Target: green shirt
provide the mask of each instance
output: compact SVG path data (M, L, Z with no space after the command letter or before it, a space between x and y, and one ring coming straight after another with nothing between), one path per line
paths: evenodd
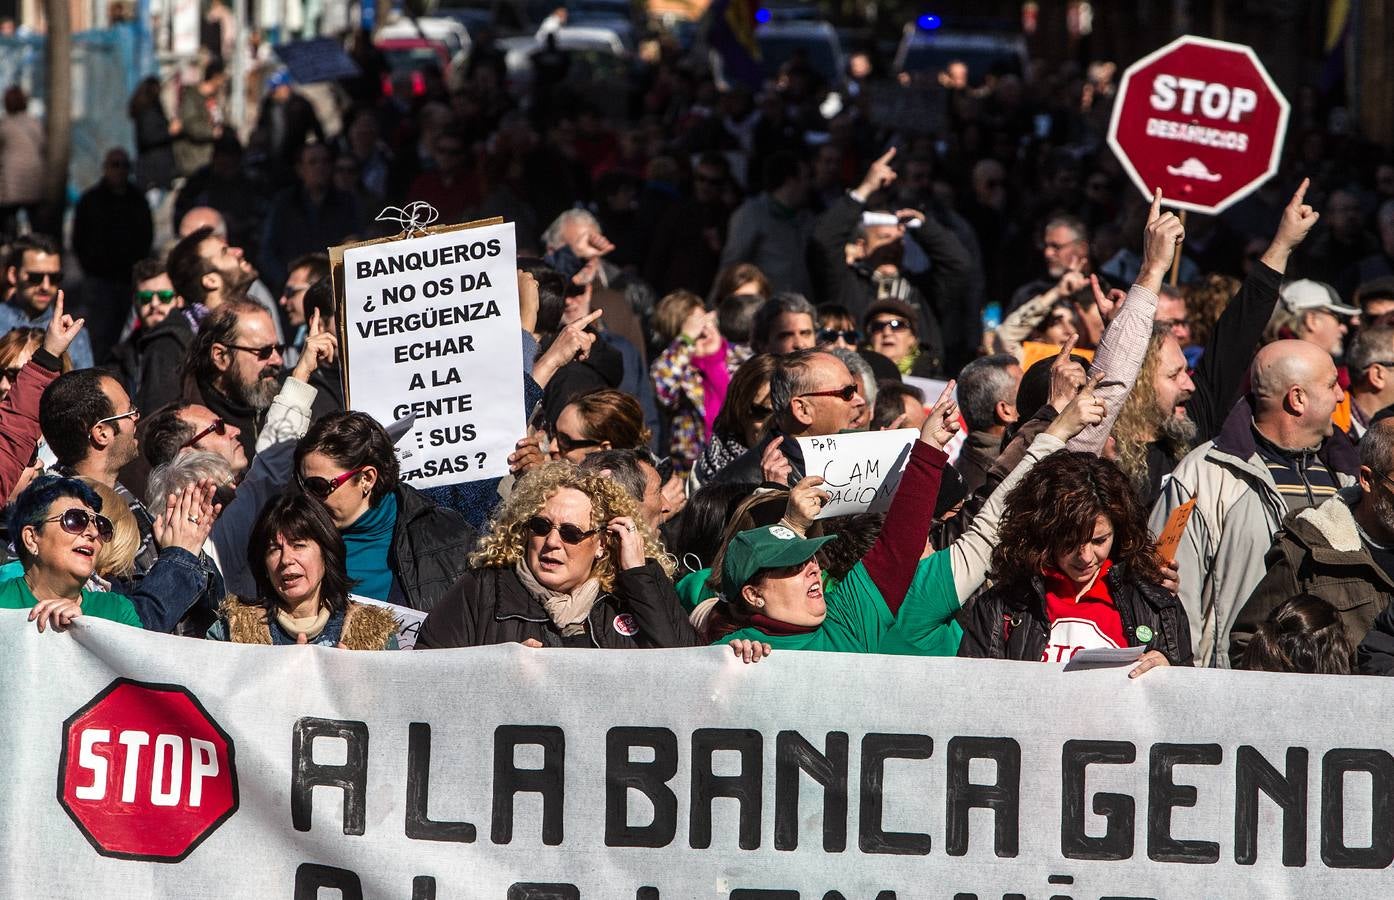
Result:
M144 627L130 599L121 594L83 589L81 593L82 614L113 621L138 628ZM23 576L0 582L0 609L28 609L36 605L37 601Z
M776 649L947 656L956 654L963 631L953 618L959 608L948 552L941 551L920 562L904 602L896 615L892 615L882 595L860 562L839 582L829 585L826 590L827 615L822 625L810 632L790 635L768 635L753 627L741 629L717 642L723 644L736 639L745 639L767 643Z

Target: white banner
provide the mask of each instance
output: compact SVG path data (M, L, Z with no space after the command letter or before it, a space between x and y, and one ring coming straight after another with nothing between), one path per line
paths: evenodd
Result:
M402 479L417 488L434 487L507 475L507 457L525 430L520 320L518 308L514 225L505 223L353 248L344 252L345 330L348 339L349 405L387 424L415 414L414 431L401 442L411 452L402 465Z
M1129 682L1124 668L1072 673L1044 664L786 652L746 667L723 648L677 651L534 650L515 645L456 651L367 652L195 642L83 618L68 632L38 634L23 612L0 611L1 694L0 897L267 898L754 900L989 897L1240 898L1384 897L1390 894L1394 839L1394 760L1387 721L1394 685L1387 680L1164 669Z

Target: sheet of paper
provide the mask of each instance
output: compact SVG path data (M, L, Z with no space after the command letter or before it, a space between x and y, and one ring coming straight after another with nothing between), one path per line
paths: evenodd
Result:
M806 474L824 477L823 487L833 498L820 512L819 519L866 512L881 513L888 509L907 464L912 444L919 437L916 429L899 429L892 431L850 433L797 439L804 456Z
M1128 666L1138 661L1147 650L1144 646L1118 648L1089 648L1078 651L1064 666L1065 672L1123 667Z

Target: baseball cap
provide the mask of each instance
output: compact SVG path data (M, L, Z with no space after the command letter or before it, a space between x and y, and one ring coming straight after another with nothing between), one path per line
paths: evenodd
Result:
M822 545L834 539L836 534L815 538L802 538L787 526L777 524L742 531L735 535L726 547L722 568L722 594L729 599L735 599L742 587L763 570L793 566L807 562Z
M1289 311L1297 313L1309 310L1325 310L1340 316L1355 316L1360 314L1360 309L1341 304L1339 295L1330 285L1310 279L1299 279L1289 283L1280 289L1280 298Z

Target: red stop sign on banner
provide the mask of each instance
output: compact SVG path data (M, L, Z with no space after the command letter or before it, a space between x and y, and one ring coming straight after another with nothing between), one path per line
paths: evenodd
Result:
M58 777L58 794L61 805L98 852L109 857L167 862L179 862L237 810L238 799L233 742L190 691L180 686L147 684L119 678L65 721Z
M1256 189L1277 170L1290 107L1250 47L1193 36L1183 36L1132 64L1123 75L1111 119L1107 141L1138 188L1150 198L1155 188L1162 188L1165 205L1207 213L1217 213Z

